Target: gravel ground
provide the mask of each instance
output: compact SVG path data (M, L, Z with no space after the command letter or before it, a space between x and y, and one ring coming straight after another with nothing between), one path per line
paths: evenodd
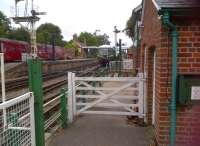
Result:
M48 146L148 146L150 142L151 137L149 133L149 128L147 127L139 127L132 125L127 125L125 117L114 116L86 115L88 116L83 116L79 117L77 121L71 125L65 130L61 130L53 136L48 144Z

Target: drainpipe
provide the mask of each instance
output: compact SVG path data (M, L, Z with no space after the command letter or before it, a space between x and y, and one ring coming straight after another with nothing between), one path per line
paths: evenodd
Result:
M172 94L170 106L170 115L171 113L170 122L170 146L175 146L176 142L176 89L177 83L176 85L177 77L177 55L178 37L178 33L175 25L171 22L170 21L169 11L165 11L163 17L163 24L167 27L171 29L172 33Z

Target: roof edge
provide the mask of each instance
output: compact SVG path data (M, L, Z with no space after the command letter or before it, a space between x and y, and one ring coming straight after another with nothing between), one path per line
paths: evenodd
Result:
M134 12L136 12L142 9L142 4L138 5L134 10Z
M161 9L161 7L157 4L155 0L152 0L153 3L157 10L160 11Z

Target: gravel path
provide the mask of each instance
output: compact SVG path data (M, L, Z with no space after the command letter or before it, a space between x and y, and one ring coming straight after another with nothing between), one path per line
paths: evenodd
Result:
M127 125L126 122L126 118L124 117L110 116L106 116L89 115L85 116L79 117L77 121L70 126L65 130L60 131L52 137L50 142L49 142L48 146L148 146L148 145L150 141L150 135L147 127L139 127L131 125Z

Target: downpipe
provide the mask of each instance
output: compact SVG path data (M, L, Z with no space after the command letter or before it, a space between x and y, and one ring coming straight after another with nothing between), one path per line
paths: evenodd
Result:
M169 13L168 11L165 11L163 17L162 16L163 23L166 27L170 28L172 33L172 94L170 106L170 116L171 114L170 121L170 146L175 146L176 142L176 97L177 99L176 95L177 83L176 85L177 79L177 56L178 38L178 34L177 30L176 25L170 22L170 18Z

